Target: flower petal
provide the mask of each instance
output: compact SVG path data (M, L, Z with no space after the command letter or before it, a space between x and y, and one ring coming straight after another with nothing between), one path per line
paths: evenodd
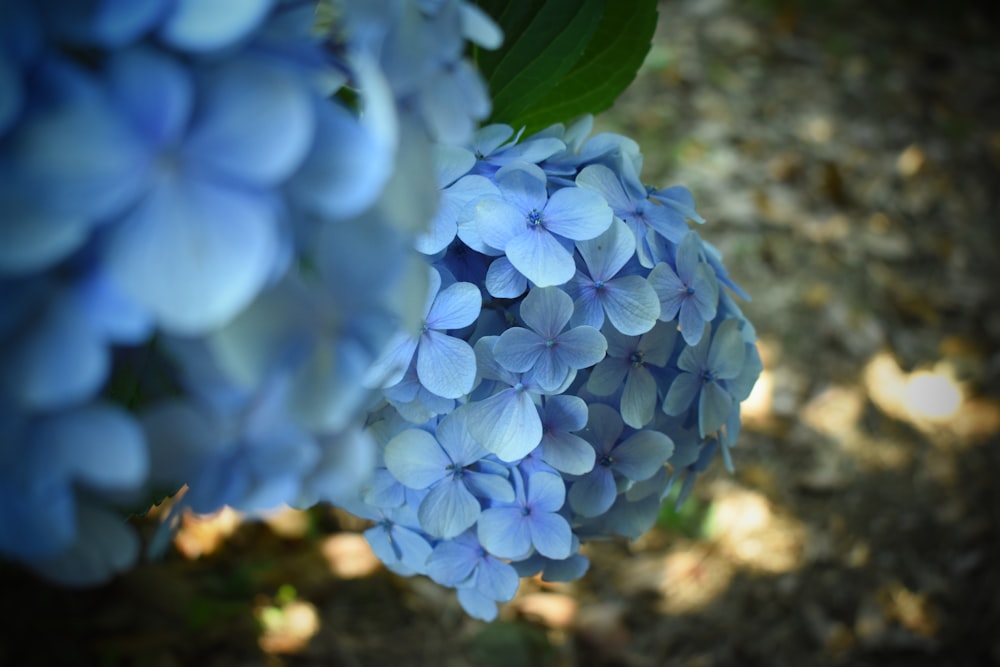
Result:
M408 429L393 437L386 446L384 454L385 464L390 473L404 485L417 490L424 489L443 479L447 474L447 467L453 463L436 440L431 434L419 429Z
M542 433L541 422L531 397L526 391L511 388L481 401L467 404L469 429L482 446L496 455L503 461L516 461L530 453L541 441Z
M455 537L474 525L481 512L480 505L460 479L448 477L434 486L419 505L418 516L422 528L431 536L445 538Z
M504 249L511 264L529 280L540 287L563 285L573 277L576 271L575 264L572 255L551 233L539 226L534 228L526 228L519 234L510 239Z
M488 509L482 512L479 518L477 529L478 538L483 547L490 553L500 558L518 559L527 555L532 550L531 535L529 523L522 514L520 507L512 506L507 506Z
M602 301L608 318L618 331L627 335L640 335L652 329L660 313L660 304L656 292L645 279L639 276L625 276L606 283L604 287Z
M599 465L573 484L569 489L568 498L570 505L574 511L584 517L596 517L607 511L614 503L618 491L610 468Z
M459 398L472 390L476 375L476 358L472 347L463 340L431 330L421 336L417 352L417 374L421 384L433 393L446 398Z
M555 513L545 512L533 513L528 523L532 542L536 550L545 557L556 559L568 558L572 552L572 532L569 524L564 517Z

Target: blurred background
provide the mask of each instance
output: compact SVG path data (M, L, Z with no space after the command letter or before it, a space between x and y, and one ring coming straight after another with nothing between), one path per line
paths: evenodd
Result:
M708 225L698 231L721 250L732 276L754 297L743 308L758 330L765 370L744 409L745 428L735 453L736 475L714 464L679 513L668 502L655 529L638 541L588 545L592 568L583 580L565 586L527 580L495 624L466 618L451 593L423 578L403 579L384 571L357 532L365 524L327 509L279 513L264 523L246 523L233 513L185 521L167 557L95 591L55 591L10 566L0 570L7 611L0 635L0 665L244 665L635 666L824 665L972 667L1000 664L1000 271L1000 11L966 1L673 0L662 3L656 41L634 85L596 125L637 139L645 155L644 180L655 186L689 186Z

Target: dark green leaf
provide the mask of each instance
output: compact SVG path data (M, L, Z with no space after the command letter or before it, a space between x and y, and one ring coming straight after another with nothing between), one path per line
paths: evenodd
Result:
M505 33L505 45L494 53L481 52L478 62L494 97L494 111L492 120L535 131L557 122L565 122L585 113L595 114L610 107L619 94L630 84L648 52L657 19L656 0L617 0L606 2L547 0L512 1L508 0L484 0L480 6L499 22Z
M496 52L480 52L476 61L488 83L493 101L492 121L509 123L532 108L538 101L547 96L563 77L569 73L580 58L597 29L604 11L605 0L520 0L516 2L487 0L480 6L497 21L505 32L504 45Z

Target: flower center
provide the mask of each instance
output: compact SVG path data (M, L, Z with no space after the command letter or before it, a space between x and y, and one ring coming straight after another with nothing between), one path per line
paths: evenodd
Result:
M608 454L609 455L602 455L598 460L598 464L605 467L609 467L613 464L614 460L612 456Z
M543 220L542 214L537 209L533 209L526 217L527 222L529 226L533 227L537 227L541 225Z
M644 353L640 351L636 351L631 354L629 359L630 363L635 367L640 367L643 363L643 359Z

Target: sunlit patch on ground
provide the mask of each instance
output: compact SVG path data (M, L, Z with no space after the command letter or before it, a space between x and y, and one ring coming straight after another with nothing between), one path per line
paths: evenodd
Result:
M885 414L930 434L949 434L962 440L985 438L1000 431L1000 407L993 401L980 398L969 398L967 388L957 379L953 365L947 361L940 361L927 368L917 369L909 373L902 370L892 355L883 352L874 356L865 367L863 378L870 398Z
M776 512L774 506L762 493L728 485L715 495L704 528L707 537L717 542L722 552L737 566L775 574L793 571L802 566L801 558L805 531L800 522Z
M189 512L185 512L181 519L179 528L174 538L174 546L185 558L194 559L209 555L217 551L227 538L233 534L243 521L243 515L230 507L224 507L217 512L207 515L199 515Z
M297 599L297 591L289 584L280 587L272 600L264 599L258 602L254 610L254 615L261 627L261 633L258 641L262 650L270 654L292 654L301 652L320 629L320 618L316 607L310 602Z
M372 575L381 568L381 563L362 535L354 533L337 533L322 540L320 550L331 572L336 576L342 579L350 579L361 578Z

